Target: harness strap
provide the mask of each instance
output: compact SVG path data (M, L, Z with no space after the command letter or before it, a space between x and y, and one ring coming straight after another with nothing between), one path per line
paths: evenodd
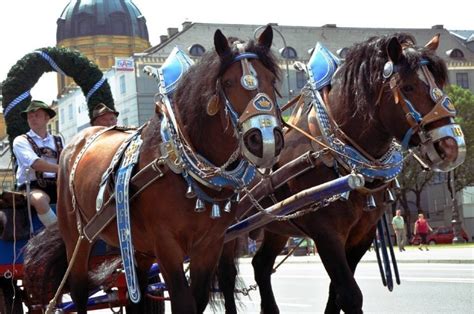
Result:
M299 97L295 107L289 119L288 120L289 125L294 124L296 125L301 117L302 114L304 109L304 99L303 95L299 95L298 97ZM296 111L296 115L295 113Z
M132 171L138 161L142 140L139 133L136 133L126 150L116 177L115 195L116 195L117 226L122 262L124 269L128 292L130 300L134 303L138 303L141 298L141 294L140 290L134 262L135 258L134 255L135 251L133 246L131 224L130 213L129 184Z
M157 180L165 175L168 169L164 160L160 158L161 159L156 159L150 163L133 176L130 181L130 201L136 198L140 193ZM115 199L115 195L113 191L109 191L109 197L102 207L102 210L96 213L88 222L83 229L84 235L89 242L93 242L102 231L116 216L115 206L112 206Z
M315 167L319 161L320 152L313 152L309 151L296 158L279 168L269 176L260 180L258 184L253 187L250 192L255 200L259 201L265 197L274 193L276 189L278 189L289 181ZM255 206L251 197L245 194L240 201L236 213L236 217L242 217L247 213Z

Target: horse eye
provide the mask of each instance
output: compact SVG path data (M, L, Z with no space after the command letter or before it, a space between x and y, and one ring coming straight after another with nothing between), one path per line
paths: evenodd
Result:
M403 92L408 93L413 92L414 89L413 86L409 85L406 85L401 88Z
M223 84L224 88L228 88L232 87L232 83L231 80L225 80Z

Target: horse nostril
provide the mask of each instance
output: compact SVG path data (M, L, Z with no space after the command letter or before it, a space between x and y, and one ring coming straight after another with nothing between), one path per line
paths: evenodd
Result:
M244 143L248 150L254 155L260 158L264 157L263 156L263 141L261 132L257 129L253 129L249 131L244 135Z
M281 129L280 130L279 128L274 130L275 144L275 156L278 156L281 152L284 146L284 138Z

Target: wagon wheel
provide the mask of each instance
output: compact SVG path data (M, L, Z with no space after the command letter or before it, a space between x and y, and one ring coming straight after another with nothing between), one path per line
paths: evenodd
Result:
M11 281L6 279L0 279L0 313L23 314L22 299L22 292L16 285L16 281L14 281L14 288L12 285ZM15 292L15 300L13 301L14 290Z
M156 299L157 298L164 298L164 291L155 291L152 295L148 296L148 295L143 296L142 301L140 302L144 302L144 312L148 313L165 314L165 301ZM160 283L162 281L158 273L157 275L149 278L148 284ZM126 309L126 313L134 313L127 305Z

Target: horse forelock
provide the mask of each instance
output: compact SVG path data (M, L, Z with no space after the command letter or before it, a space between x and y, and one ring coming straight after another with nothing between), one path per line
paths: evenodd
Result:
M441 88L447 81L447 69L443 60L432 51L426 48L420 48L416 46L416 40L411 34L405 33L394 33L396 34L377 37L372 37L364 42L354 44L349 50L344 63L340 70L341 72L342 85L340 98L341 110L345 110L345 119L342 124L359 114L370 120L375 118L376 103L383 81L382 73L385 64L389 59L387 55L387 45L394 36L395 36L404 49L402 58L397 65L402 79L407 75L414 72L420 67L422 59L428 61L428 68L433 75L437 82Z
M212 96L216 94L217 80L227 69L239 53L237 47L237 43L246 43L235 37L228 38L231 48L230 53L220 58L214 50L205 53L198 62L191 67L184 75L179 84L173 97L173 102L178 110L180 118L187 130L192 134L206 136L201 132L202 128L209 117L206 112L206 107ZM245 52L251 52L257 54L261 63L278 78L280 77L280 71L275 58L271 51L257 44L252 40L245 44Z

